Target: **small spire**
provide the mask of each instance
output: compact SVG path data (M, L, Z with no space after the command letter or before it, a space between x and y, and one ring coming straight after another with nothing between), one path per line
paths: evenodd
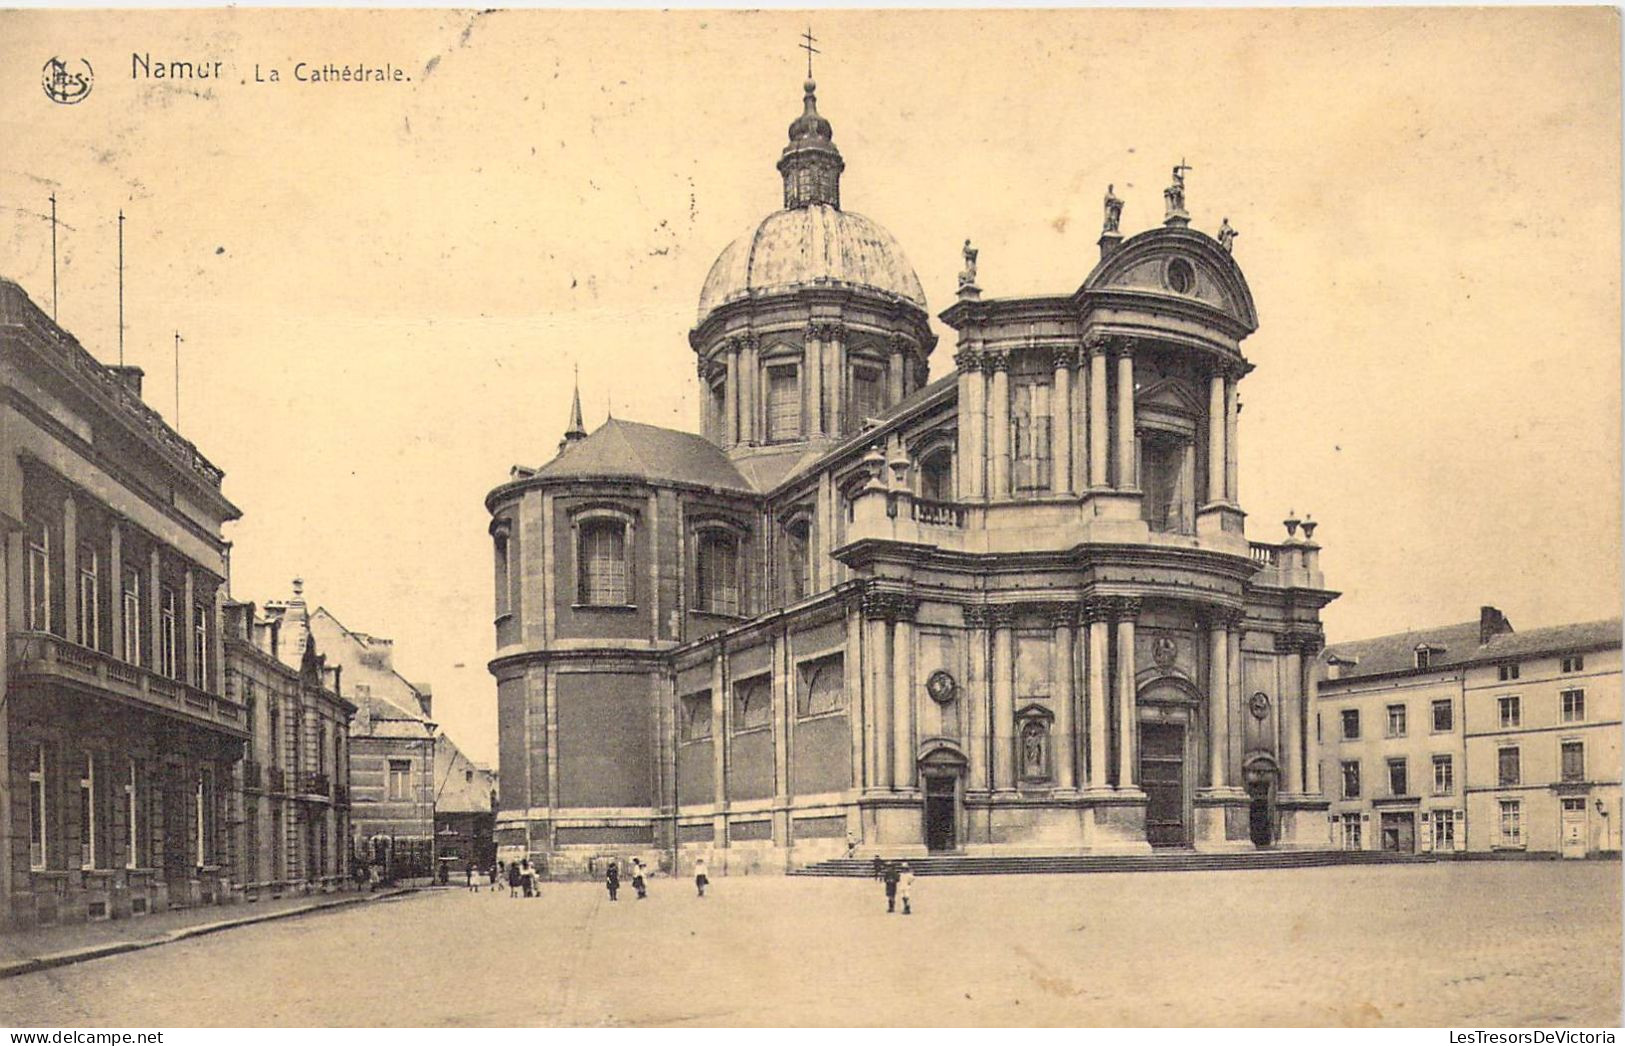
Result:
M569 423L560 444L561 451L570 444L585 438L587 434L584 426L579 387L579 371L577 366Z

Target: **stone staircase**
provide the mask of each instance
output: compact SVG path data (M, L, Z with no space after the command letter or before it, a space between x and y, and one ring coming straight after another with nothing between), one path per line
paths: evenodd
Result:
M1433 855L1371 851L1319 850L1262 850L1245 852L1205 853L1182 849L1135 855L973 856L944 855L906 858L913 872L920 876L1095 873L1100 872L1149 872L1245 870L1360 865L1433 863ZM873 876L873 856L866 858L837 858L790 870L789 875L864 878Z

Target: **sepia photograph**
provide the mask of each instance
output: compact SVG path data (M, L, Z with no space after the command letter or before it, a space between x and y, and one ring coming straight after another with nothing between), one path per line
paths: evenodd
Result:
M10 8L0 13L0 1027L58 1034L9 1042L163 1044L164 1029L337 1029L382 1043L387 1029L1458 1029L1540 1030L1522 1043L1612 1043L1621 1018L1621 22L1616 7L579 10Z

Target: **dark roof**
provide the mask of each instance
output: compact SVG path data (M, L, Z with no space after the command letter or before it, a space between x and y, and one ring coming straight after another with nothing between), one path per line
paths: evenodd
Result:
M564 449L559 455L536 471L535 478L612 477L665 481L748 492L752 489L720 448L696 434L611 418L588 436Z
M1491 637L1488 643L1480 643L1480 621L1396 633L1364 640L1328 645L1322 657L1357 661L1353 667L1345 669L1338 678L1345 679L1416 670L1415 649L1424 643L1434 649L1427 672L1471 664L1621 644L1621 618L1541 628L1520 632L1502 632Z

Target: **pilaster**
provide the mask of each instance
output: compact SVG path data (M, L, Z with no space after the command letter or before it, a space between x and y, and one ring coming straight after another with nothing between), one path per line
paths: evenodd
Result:
M1117 645L1116 678L1118 702L1118 789L1138 791L1136 780L1138 757L1138 732L1135 669L1135 630L1137 618L1141 610L1141 601L1137 598L1120 598L1115 603Z
M1072 488L1072 443L1073 429L1071 413L1072 400L1071 371L1077 353L1070 345L1053 349L1052 360L1054 368L1051 411L1052 467L1051 486L1055 492L1070 492Z
M1109 604L1105 599L1091 598L1084 601L1082 611L1088 637L1086 685L1088 716L1088 736L1087 787L1092 792L1106 792L1109 783L1107 733L1109 697L1107 669L1110 620Z
M1014 684L1013 639L1014 607L1007 605L993 605L988 608L993 647L991 688L992 700L992 755L993 785L996 792L1012 792L1014 788Z
M1076 769L1079 746L1075 728L1074 659L1074 633L1078 608L1073 604L1064 604L1051 613L1051 622L1054 632L1051 673L1055 716L1055 739L1052 748L1055 760L1056 785L1059 792L1068 793L1076 789Z

